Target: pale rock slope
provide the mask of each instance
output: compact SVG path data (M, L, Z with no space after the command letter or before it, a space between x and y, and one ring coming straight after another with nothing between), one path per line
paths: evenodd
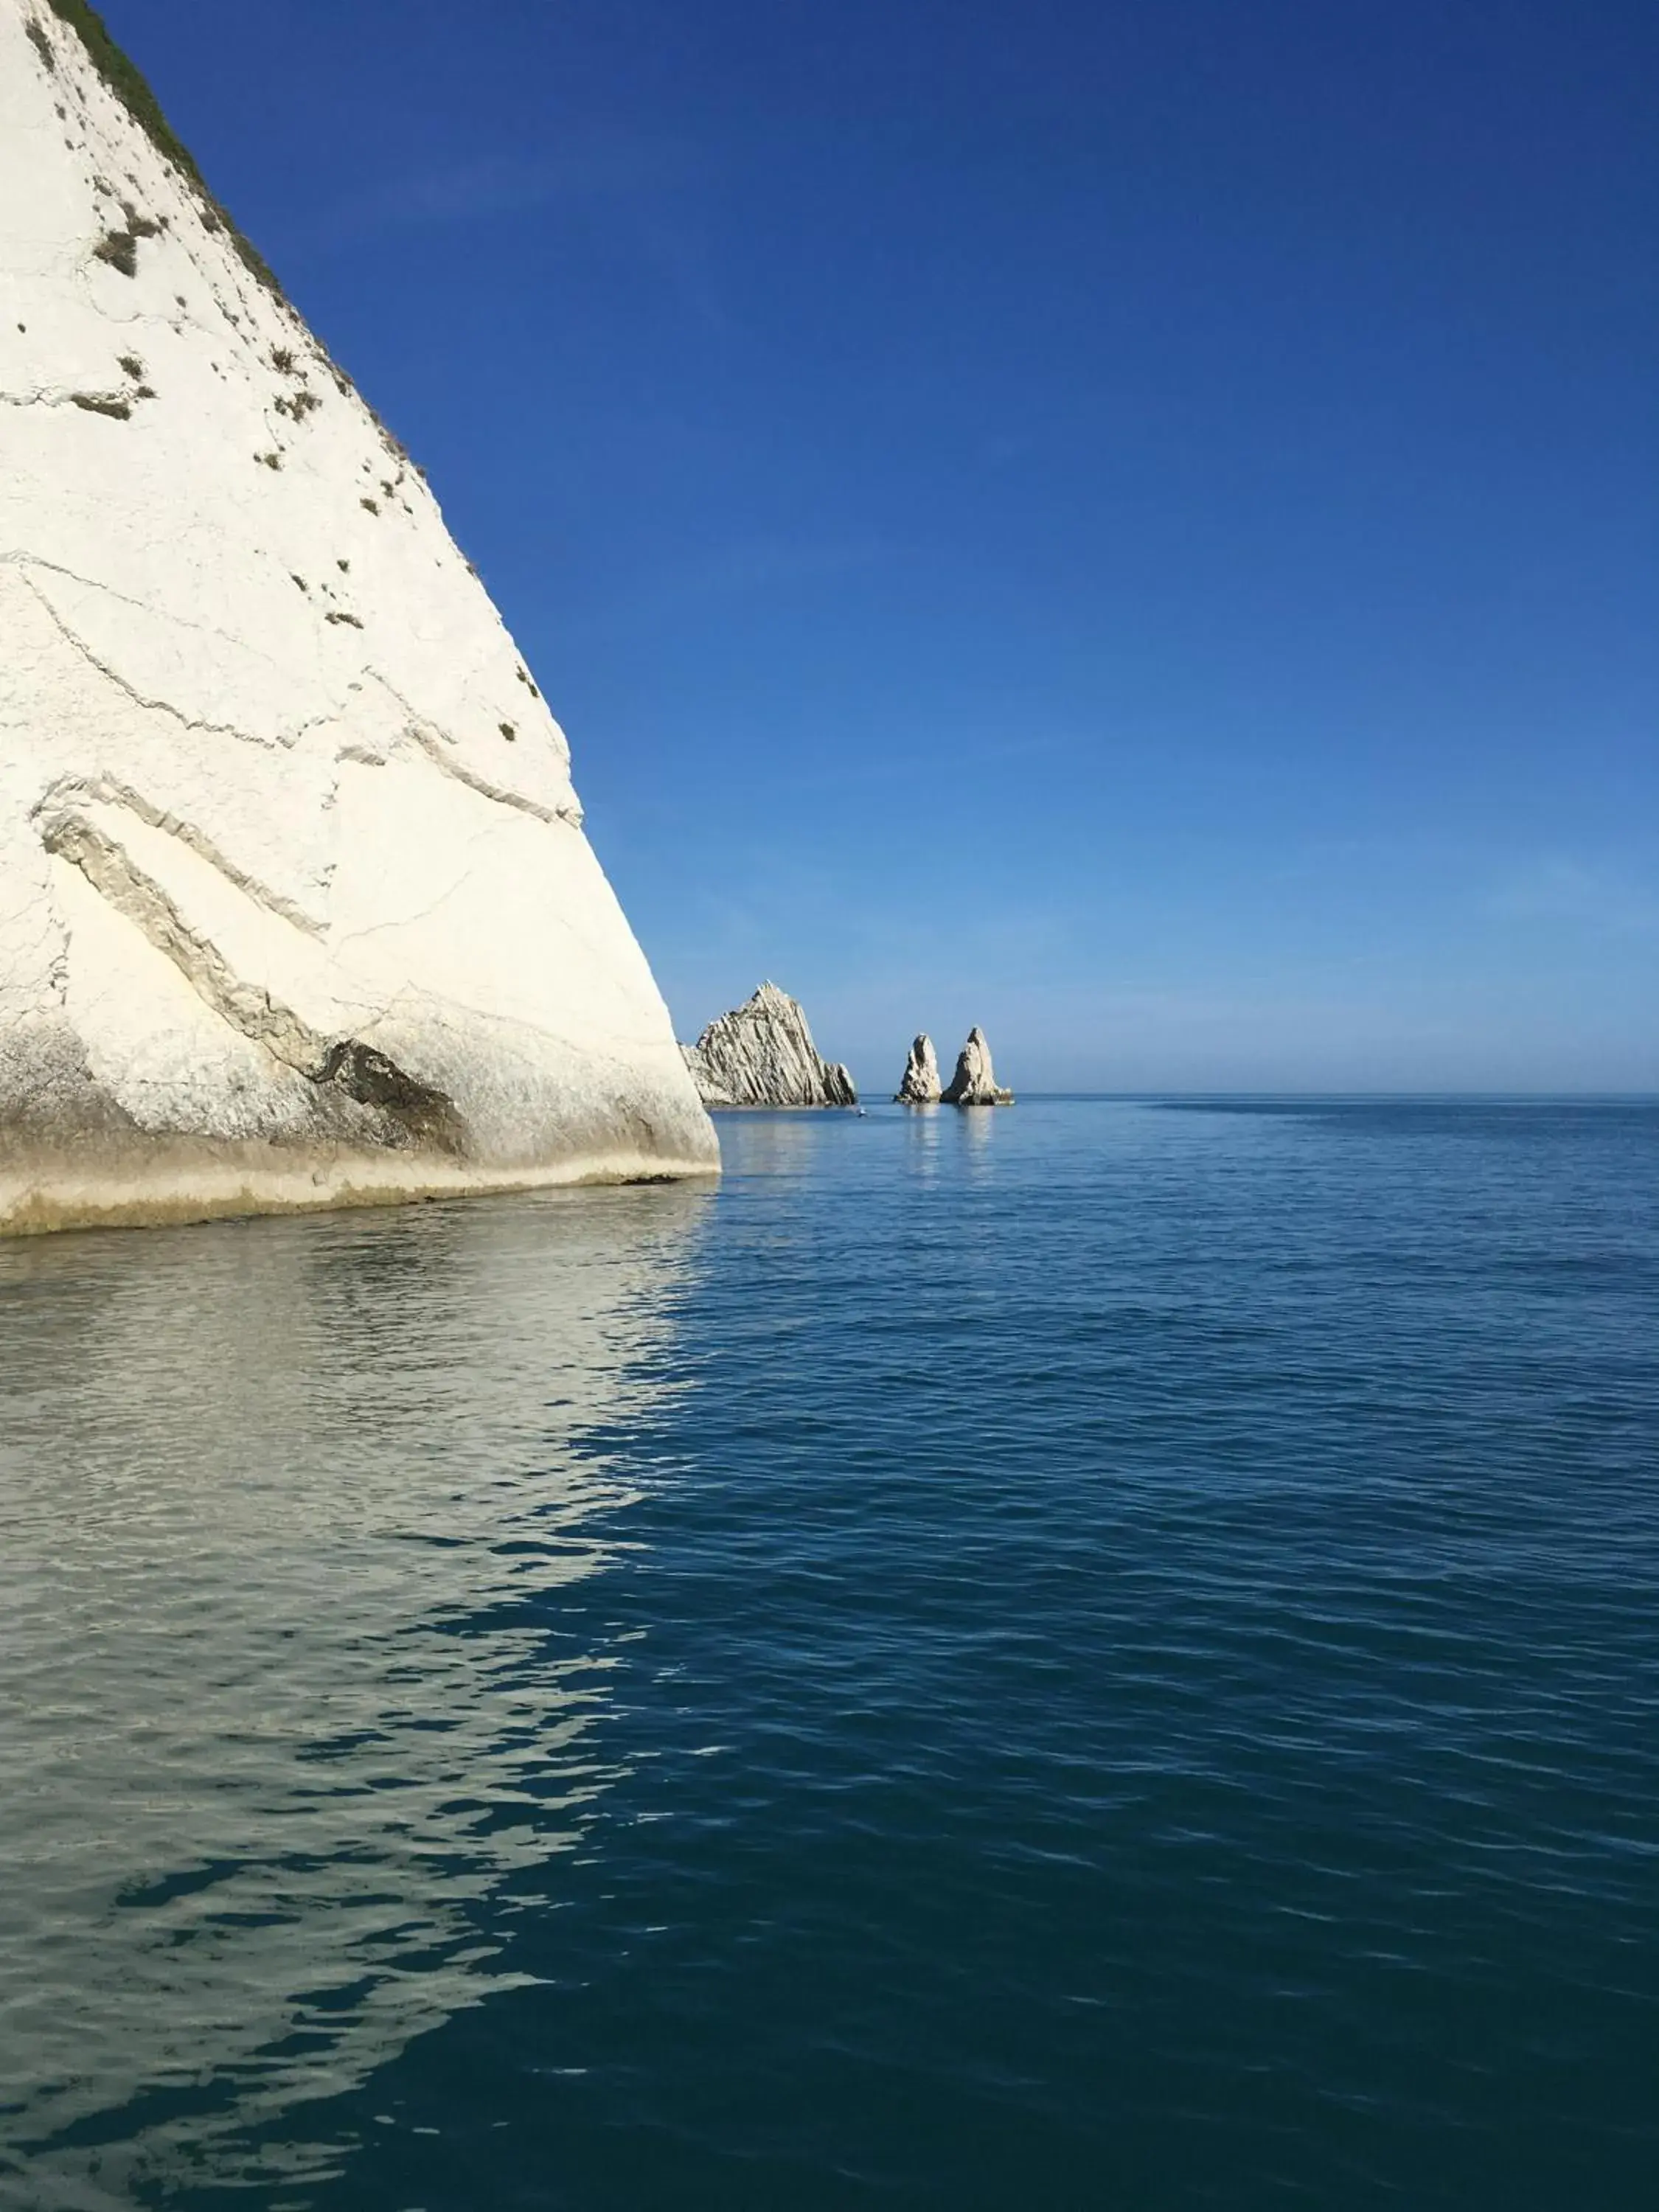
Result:
M718 1151L647 963L584 836L564 738L422 477L269 282L158 122L146 128L82 44L73 5L0 0L0 1231L362 1201L444 1191L712 1170Z
M1014 1098L1012 1091L997 1085L990 1049L982 1029L974 1026L957 1059L952 1079L942 1094L944 1103L964 1107L1012 1105Z
M800 1003L770 981L765 981L743 1006L726 1013L704 1029L696 1045L682 1050L706 1107L851 1108L858 1103L854 1081L845 1065L826 1062L818 1054Z
M941 1084L935 1051L931 1037L925 1033L917 1036L911 1047L895 1103L920 1106L939 1103L941 1098Z

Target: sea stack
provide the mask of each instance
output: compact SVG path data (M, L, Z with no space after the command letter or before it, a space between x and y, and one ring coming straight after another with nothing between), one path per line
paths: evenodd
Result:
M951 1085L943 1091L943 1102L959 1106L1008 1106L1013 1104L1013 1093L996 1085L989 1046L981 1029L974 1026L958 1057Z
M562 1182L711 1172L719 1153L646 961L584 836L564 737L418 471L283 298L90 9L0 0L0 1231L211 1216Z
M802 1006L775 984L766 981L744 1005L720 1017L704 1030L695 1047L683 1047L685 1061L706 1108L845 1108L857 1106L857 1091L846 1066L825 1061L817 1053Z
M941 1084L934 1048L930 1037L924 1033L914 1039L895 1103L915 1106L932 1105L941 1102Z

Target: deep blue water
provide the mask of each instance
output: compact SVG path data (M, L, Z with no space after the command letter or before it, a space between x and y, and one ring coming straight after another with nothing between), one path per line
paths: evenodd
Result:
M0 1247L0 2203L395 2212L980 2207L1595 2212L1659 2202L1659 1105L1375 1102L1212 1107L1031 1100L1002 1114L725 1117L723 1187L569 1194Z

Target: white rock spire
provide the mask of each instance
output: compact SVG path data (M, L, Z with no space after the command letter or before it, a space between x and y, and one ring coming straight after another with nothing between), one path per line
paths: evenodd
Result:
M974 1026L957 1059L952 1079L943 1093L943 1103L963 1106L1005 1106L1013 1104L1012 1092L997 1085L988 1042L981 1028Z
M941 1085L935 1050L931 1037L925 1033L918 1035L913 1042L895 1103L918 1106L939 1103L941 1097Z

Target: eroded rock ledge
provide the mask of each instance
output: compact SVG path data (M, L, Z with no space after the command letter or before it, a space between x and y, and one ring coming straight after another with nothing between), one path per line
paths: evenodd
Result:
M748 1001L708 1024L695 1045L680 1048L705 1108L850 1108L858 1104L856 1087L846 1066L825 1061L817 1051L803 1008L795 1000L769 981L763 983Z

